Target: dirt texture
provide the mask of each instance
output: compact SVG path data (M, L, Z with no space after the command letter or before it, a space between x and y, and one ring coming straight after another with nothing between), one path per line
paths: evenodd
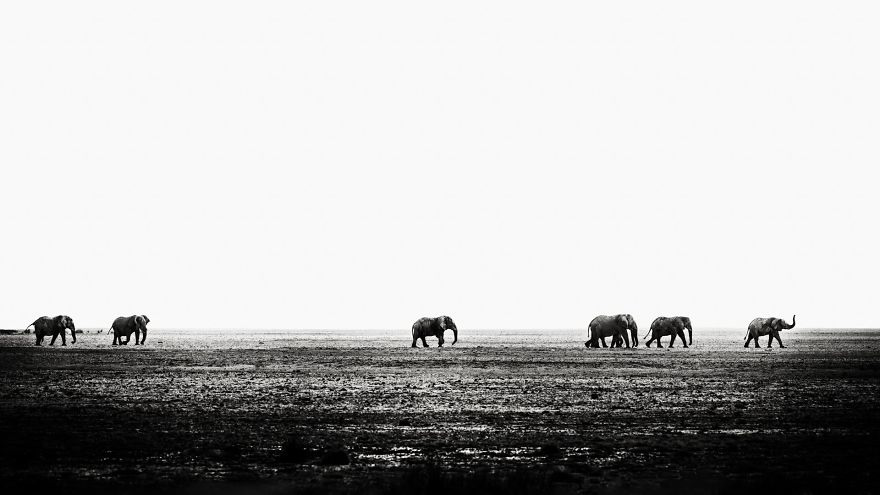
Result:
M138 493L170 488L187 493L457 493L706 493L777 492L790 493L878 493L880 402L880 332L859 330L795 330L782 334L787 348L742 349L744 331L694 331L695 345L688 349L586 349L579 331L461 331L458 345L412 349L406 332L194 333L152 330L145 346L110 347L110 336L85 332L76 345L36 348L28 335L0 336L0 484L17 492Z

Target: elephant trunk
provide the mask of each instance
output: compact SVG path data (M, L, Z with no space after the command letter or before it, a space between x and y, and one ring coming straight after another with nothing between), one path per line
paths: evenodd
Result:
M452 343L453 346L457 341L458 334L457 327L453 327L452 330L454 335L454 339Z
M785 330L786 329L789 329L794 328L796 323L795 318L796 320L796 315L793 315L792 321L791 325L784 325Z
M691 326L688 326L689 341L689 345L693 345L692 335L693 331Z
M635 325L631 328L632 346L634 347L638 347L639 340L638 337L638 329Z
M76 343L76 331L75 326L73 322L71 322L69 327L71 331L72 343Z

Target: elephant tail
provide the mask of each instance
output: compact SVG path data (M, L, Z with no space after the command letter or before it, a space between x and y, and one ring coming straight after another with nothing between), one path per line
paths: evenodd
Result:
M650 335L652 331L650 328L647 333L642 338L642 340L646 339L648 336L649 335Z
M36 322L36 321L32 323L27 326L24 330L25 331L27 331L31 326L35 326Z

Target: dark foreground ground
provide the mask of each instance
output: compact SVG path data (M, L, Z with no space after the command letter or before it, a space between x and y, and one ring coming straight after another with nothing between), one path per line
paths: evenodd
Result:
M875 493L880 491L880 393L880 333L864 331L801 331L783 337L789 349L742 349L741 332L696 333L694 349L585 349L574 331L535 335L501 332L465 335L456 347L410 349L406 338L362 335L188 336L154 331L145 347L110 348L107 335L81 335L79 343L62 348L33 348L30 336L0 336L0 486L20 492L137 493L169 488L190 493L451 493L692 493Z

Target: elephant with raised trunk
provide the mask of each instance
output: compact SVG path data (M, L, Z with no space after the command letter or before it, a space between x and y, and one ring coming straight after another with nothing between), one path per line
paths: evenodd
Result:
M438 346L442 347L445 341L443 333L447 330L452 330L454 337L453 346L457 341L457 327L451 318L447 316L441 316L435 318L425 317L421 318L414 323L412 327L412 347L416 347L417 340L421 339L424 347L429 347L425 339L426 337L435 336L438 338Z
M112 345L127 345L130 340L131 333L135 333L136 340L135 345L143 345L147 335L147 325L150 321L148 317L144 315L133 315L126 317L120 317L114 320L110 331L113 331L113 341ZM125 336L125 342L121 339Z
M676 316L678 317L658 317L652 323L649 332L645 337L650 333L651 337L646 343L646 347L650 347L651 342L656 339L658 348L662 347L660 339L665 336L671 336L669 348L672 348L677 335L681 340L685 349L689 344L684 335L684 329L688 330L690 345L693 345L692 338L692 325L689 317Z
M66 346L65 330L70 328L72 339L72 343L76 343L76 339L75 326L73 321L68 315L59 315L53 318L42 316L26 327L26 331L30 326L34 326L34 331L36 338L35 345L40 346L45 336L53 335L49 345L53 345L56 339L60 334L62 342L62 346Z
M795 319L796 315L793 315L792 322L789 326L782 318L756 318L749 323L747 334L744 338L746 341L744 347L748 347L753 338L755 348L759 348L758 337L766 335L769 335L768 348L772 348L772 342L774 338L778 341L780 348L785 348L779 336L780 331L794 328L796 323Z
M605 340L606 337L612 337L611 347L620 347L622 341L626 341L626 347L630 348L630 335L632 338L633 347L638 347L638 328L633 318L630 314L620 314L612 316L601 315L594 318L590 323L588 327L588 341L584 343L586 347L598 348L600 339L603 347L607 347Z

